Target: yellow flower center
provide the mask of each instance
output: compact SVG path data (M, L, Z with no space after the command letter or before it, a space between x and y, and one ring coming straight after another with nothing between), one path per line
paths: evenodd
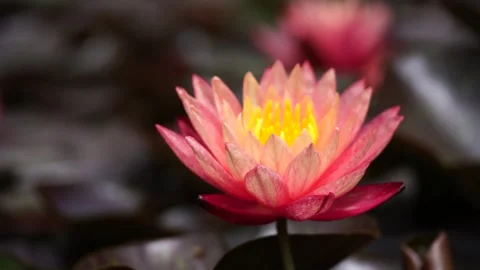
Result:
M304 129L310 134L312 141L315 142L318 136L318 131L312 102L308 99L306 102L296 103L294 107L289 99L285 99L283 104L272 100L267 100L262 108L257 106L253 110L249 119L247 129L255 135L263 145L273 133L283 139L287 144L291 146Z

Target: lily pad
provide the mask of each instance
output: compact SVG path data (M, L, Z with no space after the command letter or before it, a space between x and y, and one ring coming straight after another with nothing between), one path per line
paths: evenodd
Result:
M289 222L289 234L294 260L298 270L314 270L329 269L354 252L363 247L373 240L379 237L380 232L375 220L367 216L360 216L354 218L338 221L325 223L315 222ZM247 242L235 248L226 254L213 269L217 270L256 269L282 269L282 265L277 235L270 235Z
M221 238L218 235L206 233L175 238L167 238L157 241L143 243L104 250L90 255L74 266L73 270L80 270L115 269L120 270L132 268L139 270L197 270L212 269L224 252Z

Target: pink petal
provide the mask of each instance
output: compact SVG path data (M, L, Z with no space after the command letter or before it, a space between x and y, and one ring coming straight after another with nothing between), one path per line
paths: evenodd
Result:
M351 141L357 134L361 127L365 119L370 103L372 93L372 89L370 87L369 89L365 89L359 92L356 96L352 98L348 104L341 104L340 113L338 120L339 134L339 150L342 151Z
M328 182L340 177L364 163L370 163L386 146L392 137L394 132L402 120L403 116L398 116L399 107L393 107L393 108L386 110L375 118L361 130L350 146L346 149L328 169L325 173L325 177L329 178Z
M233 177L240 181L243 181L245 174L254 168L258 163L250 156L234 144L230 143L226 143L226 157L227 163L230 169L230 171Z
M335 200L330 208L326 211L309 219L313 220L324 221L335 220L352 217L366 212L374 208L383 203L401 191L404 187L403 183L397 182L391 182L393 183L375 184L358 186L356 187L346 195Z
M246 191L243 187L242 182L232 177L229 172L225 170L223 166L200 144L191 137L185 137L188 143L192 149L198 162L198 163L207 176L208 182L222 190L236 197L244 199L251 199L251 197Z
M191 121L193 126L198 133L202 140L215 157L222 165L226 166L224 150L224 142L222 133L222 127L218 118L212 111L211 108L207 107L193 98L184 90L180 88L177 88L178 94L184 105L184 107Z
M314 70L311 65L310 62L306 61L305 61L302 66L304 80L307 88L313 88L316 82L316 76Z
M229 88L221 79L217 77L212 77L212 84L215 104L219 113L222 110L223 102L225 102L229 105L233 112L237 115L242 112L242 108L239 102L237 97L235 95Z
M295 199L302 195L314 185L320 176L321 172L321 161L319 153L315 151L314 145L312 144L306 148L296 157L292 161L287 168L283 177L286 185L287 185L289 197Z
M338 197L342 196L356 186L362 178L366 171L370 163L367 163L360 166L352 171L337 179L335 179L320 185L311 195L319 195L333 193Z
M244 112L245 110L245 104L247 100L249 101L252 107L259 106L261 106L263 99L263 92L259 84L251 72L247 72L245 76L244 75L243 86L243 90Z
M324 73L317 83L318 91L319 89L321 93L324 89L331 89L336 90L336 77L335 70L331 68Z
M245 179L245 186L248 192L254 197L262 204L266 206L271 208L275 208L284 204L287 199L287 191L285 186L280 175L269 168L263 165L259 165L246 174Z
M261 163L279 173L283 173L292 159L293 158L289 147L285 142L285 141L276 135L271 135L266 142L261 156Z
M190 120L186 117L178 117L176 123L181 135L184 137L188 136L192 137L199 142L204 145L203 141L199 135L194 129Z
M325 195L310 196L308 197L302 198L290 204L283 209L285 216L289 219L299 221L303 221L311 218L311 217L323 212L327 211L334 201L334 197L333 193L329 193L331 194Z
M294 107L297 102L298 104L307 93L304 91L308 90L305 86L304 76L303 71L300 65L296 64L291 72L291 73L285 85L285 92L286 98L290 99L291 102Z
M241 200L227 195L219 194L211 194L209 195L203 195L199 196L200 200L206 203L205 208L211 213L222 219L232 223L247 225L258 225L267 224L279 218L280 217L270 210L254 202Z
M215 103L214 102L213 91L210 85L202 78L196 75L192 75L192 83L194 91L194 94L195 98L205 105L211 107L213 107Z
M185 166L197 175L203 179L210 181L201 167L198 163L193 152L191 148L184 137L162 126L157 124L156 127L158 131L176 155L182 162ZM214 183L209 183L218 188L218 186Z
M261 87L265 91L270 87L272 87L277 91L279 96L283 98L284 96L285 84L288 78L287 74L283 65L281 61L275 61L274 65L272 67L266 76L263 77L260 83Z
M365 89L365 80L359 80L347 88L341 95L341 110L343 110L348 109L348 108L359 96Z

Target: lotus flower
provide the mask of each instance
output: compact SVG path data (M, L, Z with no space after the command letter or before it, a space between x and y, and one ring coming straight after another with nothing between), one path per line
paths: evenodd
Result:
M157 129L181 161L191 170L207 182L221 190L225 193L199 196L206 207L213 214L228 221L241 224L264 224L283 218L294 220L336 220L364 213L390 198L402 189L403 183L388 183L357 186L369 165L379 154L388 143L403 117L399 115L399 107L388 109L361 128L367 113L372 90L366 89L363 80L353 84L340 96L336 91L335 71L330 70L317 82L309 63L295 67L289 76L280 62L276 62L271 68L267 69L259 84L250 72L245 75L243 86L243 107L225 83L217 77L212 78L211 85L197 76L193 76L194 98L181 88L176 89L191 122L179 120L180 134L157 124Z
M381 83L383 76L383 64L387 54L386 37L391 24L392 14L386 5L376 2L361 4L359 0L347 0L341 1L321 0L317 1L309 0L292 1L280 23L280 31L265 27L259 27L255 32L253 38L257 47L273 59L280 59L288 66L293 65L306 58L312 59L324 66L335 68L337 71L358 74L367 78L367 82L371 85L377 85Z

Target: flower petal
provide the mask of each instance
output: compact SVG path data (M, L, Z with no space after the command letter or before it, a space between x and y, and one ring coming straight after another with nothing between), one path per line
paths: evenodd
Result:
M287 206L282 210L285 216L289 219L299 221L303 221L311 218L311 217L323 212L327 211L334 201L335 196L331 193L327 195L321 195L305 197L298 200L292 203Z
M365 80L359 80L351 85L342 93L341 98L341 108L342 110L347 109L350 105L351 104L355 102L355 101L359 96L364 91L366 87Z
M302 66L303 76L305 84L308 89L312 89L309 92L311 93L316 82L316 76L314 71L310 63L311 62L305 61Z
M244 187L242 182L232 177L229 172L225 170L223 166L200 144L191 137L186 137L187 141L194 153L198 163L207 176L210 183L224 191L236 197L244 199L251 199L251 197L246 191Z
M205 173L201 167L198 163L192 149L187 142L184 136L182 136L162 126L157 124L156 127L158 131L163 138L183 164L189 169L204 180L209 181ZM214 183L209 183L218 188L218 186Z
M203 195L199 196L200 201L203 202L202 205L208 212L228 222L243 225L262 225L270 223L280 218L279 216L270 210L254 202L244 201L227 195L219 194L211 194L207 195Z
M184 137L188 136L192 137L199 142L204 145L203 141L193 127L191 121L186 117L179 117L178 119L177 117L176 123L181 135Z
M269 168L263 165L259 165L246 174L245 179L245 186L248 192L254 197L262 204L268 207L275 208L280 206L284 204L287 198L287 191L285 186L280 175Z
M202 140L218 161L224 166L226 165L224 150L224 142L222 134L222 128L218 118L209 107L207 107L193 98L184 90L180 88L177 88L177 92L183 103L186 111L193 126L198 133Z
M319 195L333 193L338 197L342 196L356 186L362 178L366 171L369 165L369 163L361 165L359 168L357 168L341 177L330 181L320 185L311 195Z
M242 112L242 108L239 102L237 97L235 95L229 88L221 79L217 77L213 77L212 80L212 84L215 104L219 113L222 109L224 100L229 105L233 112L237 115Z
M309 132L305 129L298 135L298 136L293 143L291 147L291 150L293 157L297 156L299 154L310 145L313 143L313 140Z
M337 88L336 85L336 77L335 70L332 68L331 68L325 72L322 76L317 83L317 88L316 90L321 92L326 90L327 89L331 89L335 90Z
M292 159L293 157L290 151L289 147L285 142L285 141L276 135L272 134L268 139L265 144L261 157L261 163L279 173L283 173Z
M320 176L321 172L321 161L319 153L315 151L313 144L303 150L298 156L294 158L287 168L283 176L285 183L288 188L289 197L295 199L299 197L313 186Z
M375 118L361 130L350 146L341 154L327 170L324 176L329 178L328 182L340 177L346 173L356 168L364 163L370 163L386 146L392 137L394 132L402 120L403 116L398 116L399 107L394 107L385 111Z
M195 98L205 105L211 107L215 106L213 94L213 90L209 84L202 78L196 75L192 75L192 83L194 91L194 94Z
M288 78L287 74L283 65L281 61L275 61L274 65L272 67L269 72L264 74L260 83L261 87L265 92L271 85L277 91L279 96L283 98L284 96L284 87L286 82Z
M392 183L375 184L358 186L342 197L336 199L328 210L309 219L313 220L324 221L335 220L352 217L366 212L374 208L383 203L398 193L404 188L404 184L399 182L390 182Z
M247 99L251 107L259 106L262 104L263 96L263 92L259 84L252 73L248 71L244 77L243 84L243 91L244 111L246 110L245 106L247 101Z
M340 133L339 142L339 151L342 151L351 141L357 134L364 121L367 114L372 94L372 89L368 88L361 91L355 96L350 98L349 103L341 103L339 115L337 125L339 128ZM342 102L346 102L343 99Z
M291 101L293 106L302 100L302 98L308 93L304 92L308 89L305 86L304 80L304 76L303 71L300 65L296 64L290 74L285 85L285 98L290 100Z
M226 143L225 148L226 146L226 157L227 163L230 169L230 173L231 173L233 177L240 181L243 181L245 174L254 168L258 163L250 156L242 150L232 143Z

